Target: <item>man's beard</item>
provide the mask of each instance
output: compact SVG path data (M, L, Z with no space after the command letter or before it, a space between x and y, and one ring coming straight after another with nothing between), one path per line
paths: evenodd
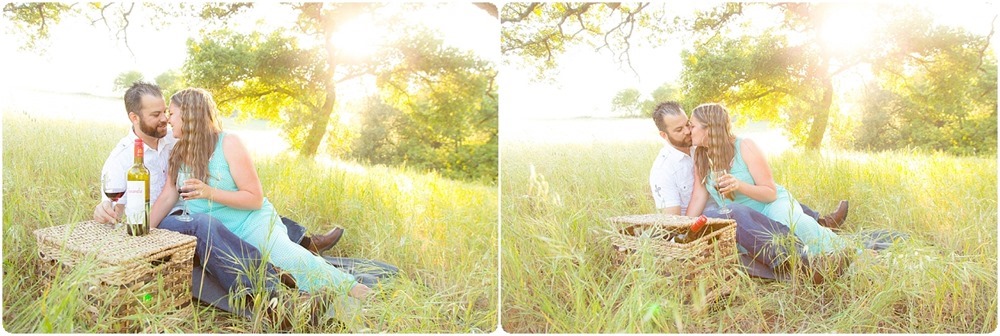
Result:
M667 139L669 140L672 146L677 147L689 147L691 146L691 142L690 138L684 139L678 140L680 141L676 141L672 138Z
M158 131L158 124L153 126L149 126L143 123L140 123L140 129L144 134L158 138L163 138L166 134L166 128L162 131Z

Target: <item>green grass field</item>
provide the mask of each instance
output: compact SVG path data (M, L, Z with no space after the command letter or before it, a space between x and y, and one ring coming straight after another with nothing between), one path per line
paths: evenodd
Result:
M845 232L883 228L909 233L911 239L873 257L858 258L842 278L816 286L801 281L773 282L738 275L731 286L732 293L713 302L703 297L724 280L715 271L689 283L655 273L660 264L645 251L633 256L633 266L617 267L611 261L613 252L607 237L618 228L604 219L614 216L655 212L648 184L649 168L661 145L650 142L616 143L558 144L505 143L501 148L502 275L501 323L507 332L589 333L838 333L989 333L997 328L997 157L959 158L939 154L830 152L810 153L787 152L769 159L777 183L786 186L797 199L825 215L843 198L852 201ZM724 269L724 261L706 265L707 269Z
M307 313L289 310L297 333L349 332L466 333L491 332L497 327L497 194L495 186L458 182L402 169L345 164L329 167L286 157L257 158L255 162L265 193L281 214L301 222L312 233L324 232L337 224L348 228L344 239L326 254L381 260L399 267L402 273L365 305L361 324L350 326L337 325L309 326ZM153 304L146 312L130 316L114 316L102 311L93 324L83 307L76 284L88 276L86 269L62 274L54 279L51 287L42 285L35 271L37 252L34 229L89 220L99 199L99 173L105 157L124 131L117 127L29 117L22 113L4 111L3 122L3 329L13 333L107 333L111 332L264 333L278 332L271 323L260 319L247 320L204 305L191 305L192 309L176 310Z

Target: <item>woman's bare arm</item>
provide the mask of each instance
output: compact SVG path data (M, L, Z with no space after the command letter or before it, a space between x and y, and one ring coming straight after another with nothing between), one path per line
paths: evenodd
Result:
M723 178L721 183L727 187L723 188L724 192L737 191L755 200L765 203L769 203L775 201L777 197L777 189L769 166L763 153L751 139L743 139L741 142L741 150L743 159L747 166L754 182L753 184L738 180L729 175Z
M707 190L702 182L703 179L697 170L694 173L694 183L692 196L686 212L686 216L696 217L702 214L707 203L708 198L708 194Z

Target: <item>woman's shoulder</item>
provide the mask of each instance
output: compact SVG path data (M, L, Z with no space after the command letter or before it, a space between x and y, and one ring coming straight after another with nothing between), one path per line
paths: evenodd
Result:
M738 145L738 150L743 153L747 153L747 152L755 154L760 151L757 145L752 139L743 137L738 137L736 141Z
M741 144L741 146L756 146L755 142L751 139L746 137L736 137L736 142Z
M221 133L221 144L224 151L228 153L236 151L245 152L246 150L245 146L242 140L238 135L230 133Z
M227 145L242 144L242 140L241 139L238 135L231 133L225 132L221 132L220 135L223 145L225 146Z

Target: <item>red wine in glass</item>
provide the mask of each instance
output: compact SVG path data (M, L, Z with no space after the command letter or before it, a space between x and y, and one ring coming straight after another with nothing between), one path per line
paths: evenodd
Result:
M111 202L111 208L115 209L118 201L122 198L127 191L127 185L124 179L114 179L106 173L102 174L101 183L101 191L107 196ZM115 224L118 228L118 222L116 219Z
M125 194L126 190L124 189L119 190L115 189L116 190L104 190L104 194L113 202L116 202Z

